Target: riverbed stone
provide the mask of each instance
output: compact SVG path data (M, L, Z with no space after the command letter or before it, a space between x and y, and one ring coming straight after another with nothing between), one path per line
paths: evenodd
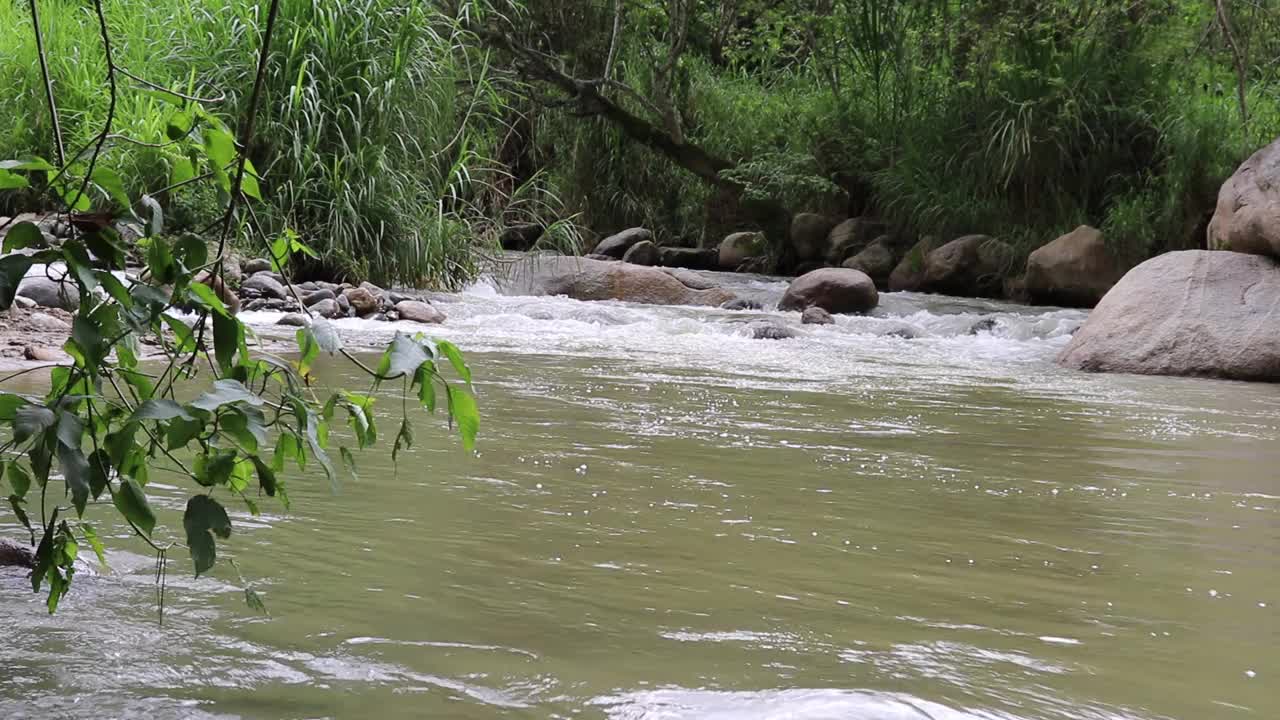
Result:
M801 319L802 324L821 325L830 325L835 324L835 320L831 314L822 307L812 306L805 309L802 314Z
M311 307L317 303L324 300L336 300L336 296L333 291L326 289L317 289L302 296L302 303L307 307Z
M722 288L696 289L689 287L662 269L623 263L599 261L585 258L537 255L524 258L513 266L498 282L500 291L509 295L564 295L583 301L616 300L649 304L717 306L735 298L734 294Z
M723 239L718 248L718 265L721 270L731 271L736 270L749 259L762 257L767 255L769 250L766 236L760 232L738 232L728 235Z
M831 313L861 313L874 309L878 304L878 292L870 277L861 271L845 268L825 268L805 274L791 282L779 304L779 310L802 311L810 307L819 307Z
M343 295L349 301L351 308L355 311L357 315L363 317L378 312L380 304L377 297L367 289L363 287L355 287L343 291Z
M925 258L924 275L919 289L925 292L945 294L966 297L998 297L1002 295L1004 276L1014 253L1006 243L984 235L970 235L958 238L930 252Z
M1248 157L1224 184L1220 190L1214 215L1208 227L1208 246L1212 249L1221 249L1280 258L1280 138Z
M639 227L634 227L607 237L598 243L594 250L594 254L604 255L616 259L622 259L625 254L631 247L640 242L653 240L653 235L650 230Z
M845 260L861 251L876 238L885 234L887 226L884 222L871 218L856 217L845 220L833 227L829 233L826 241L825 260L832 265L839 265Z
M344 294L337 294L336 299L343 316L347 316L353 311L349 300Z
M272 270L272 265L269 259L263 258L253 258L243 262L241 268L243 274L251 277L256 274L262 272L268 272Z
M509 226L502 231L499 239L501 247L505 250L514 251L529 251L543 235L545 230L542 225L531 223L521 223Z
M286 288L269 272L259 272L252 275L241 284L241 292L252 297L257 297L283 300L288 296Z
M27 277L22 280L17 291L18 295L29 299L35 302L37 306L73 311L79 307L80 301L78 289L72 280L64 277L56 281L44 276Z
M792 220L790 230L790 242L797 261L809 261L817 259L824 254L828 237L832 229L837 225L838 220L827 216L814 213L797 213Z
M298 313L290 313L281 317L275 324L282 326L299 327L307 326L309 322L305 315Z
M1032 303L1076 307L1094 307L1124 274L1120 263L1106 246L1102 231L1086 225L1081 226L1034 251L1029 256L1023 286Z
M622 259L622 261L638 265L649 266L657 265L660 257L659 249L652 241L644 240L633 245L627 250Z
M718 269L719 253L717 248L661 247L659 251L659 259L658 264L665 267L681 268L695 270L713 270Z
M35 569L35 556L32 550L27 547L5 539L0 539L0 567L20 567L30 569Z
M908 291L918 291L923 283L925 270L925 260L929 253L937 247L937 239L933 236L923 236L911 247L897 264L890 275L888 283L889 290L893 292Z
M858 270L867 274L879 288L887 289L890 276L896 265L890 239L886 236L882 236L874 240L858 253L846 259L843 263L842 267Z
M736 298L725 303L721 304L720 308L725 310L736 311L747 311L762 310L762 304L753 300L742 298Z
M749 324L748 328L753 339L778 340L793 338L797 336L797 332L791 328L775 321L759 321Z
M1272 382L1280 381L1280 323L1276 322L1275 309L1280 306L1280 263L1266 256L1225 251L1195 251L1170 252L1142 263L1125 275L1106 295L1057 360L1066 367L1085 371L1209 377Z
M334 319L344 317L345 313L340 307L335 299L331 298L324 298L307 307L313 314L330 319Z
M405 300L395 304L395 311L402 320L426 324L439 324L444 322L446 318L443 312L428 303L415 300Z

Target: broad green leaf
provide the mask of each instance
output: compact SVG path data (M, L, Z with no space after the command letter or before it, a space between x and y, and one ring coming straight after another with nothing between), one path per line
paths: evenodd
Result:
M385 378L392 378L404 376L413 376L421 365L429 360L427 353L419 343L404 333L397 333L390 345L384 354L377 370L379 375Z
M82 517L90 494L90 466L81 449L83 430L82 423L74 413L65 410L59 414L58 427L58 461L78 515Z
M145 535L149 537L154 529L156 519L142 490L132 478L122 478L119 491L113 493L113 502L116 508Z
M311 329L305 327L299 329L296 334L296 338L299 350L298 370L301 375L308 375L312 364L319 355L319 345Z
M221 417L221 426L222 430L236 440L248 453L255 453L262 447L266 446L268 439L263 414L256 408L235 408Z
M175 111L168 119L166 123L166 135L170 141L177 142L186 137L190 132L193 125L193 120L189 113L181 111Z
M224 315L230 315L224 303L210 286L202 282L191 282L189 288L192 294L204 305L219 314Z
M148 400L141 404L129 419L130 424L146 420L170 420L176 418L191 421L195 419L183 406L172 400L160 398Z
M466 391L449 389L448 394L450 416L457 424L466 450L471 451L474 447L479 428L480 420L477 406L474 397Z
M29 475L26 471L17 461L6 464L5 476L11 487L15 496L19 498L24 498L29 490L31 484L31 480Z
M89 250L98 259L106 262L109 268L117 270L124 270L126 265L127 253L121 244L121 239L118 232L112 228L103 228L97 231L84 235L84 241ZM100 276L104 273L98 272L96 276Z
M454 345L447 341L437 339L436 344L437 349L446 356L457 374L462 379L469 385L472 383L472 374L462 355L461 351Z
M429 371L429 366L422 366L418 371L415 377L415 381L418 385L418 397L421 404L429 412L434 413L436 408L436 393L434 385L435 375Z
M169 422L166 434L166 445L168 450L173 450L185 447L205 429L205 423L198 419L184 419L176 417Z
M0 190L5 190L20 189L29 187L29 182L27 178L23 176L4 169L0 169Z
M112 273L108 271L97 271L95 274L99 282L105 291L114 299L127 309L133 308L134 300L121 280Z
M214 389L202 395L195 401L190 403L190 407L211 412L225 405L240 402L244 402L256 407L263 404L263 399L259 396L250 392L243 384L236 380L222 379L214 382Z
M149 213L145 227L145 231L146 237L151 238L157 237L163 233L164 223L164 213L162 208L158 201L148 194L144 194L139 201L142 206L147 209Z
M354 457L350 450L345 446L340 446L340 455L347 470L353 481L358 483L359 479L357 469L357 465Z
M176 341L175 346L179 353L188 353L196 350L196 339L191 327L180 320L165 314L162 318L164 322L174 332Z
M0 161L0 170L11 170L34 171L54 172L58 169L46 160L39 157L31 157L21 160L12 160Z
M92 209L91 200L87 194L80 192L80 182L72 184L61 184L54 186L54 190L58 192L59 196L70 210L82 212L86 212Z
M319 349L332 355L343 348L342 340L334 325L328 320L322 317L317 317L312 320L311 330Z
M81 527L86 539L90 544L102 568L107 568L108 564L105 557L105 548L99 536L92 526L84 522Z
M245 158L245 171L242 177L241 191L246 195L259 201L263 201L259 185L259 177L251 161Z
M88 457L90 491L93 498L97 500L108 486L111 472L111 466L109 454L105 449L99 448Z
M269 261L271 262L272 270L277 273L282 273L290 255L289 244L289 239L286 234L282 234L273 241L270 247L270 254ZM291 232L287 230L286 233Z
M267 608L257 592L247 587L244 591L247 606L251 609L265 615L269 615Z
M212 166L219 167L224 169L232 163L236 156L236 150L233 136L227 130L215 127L207 127L203 130L204 148Z
M91 178L91 181L107 193L120 209L128 210L132 204L125 189L123 180L115 170L101 165L95 165Z
M190 271L194 272L196 268L204 266L208 263L209 250L205 240L194 234L186 233L174 245L173 253L176 260Z
M64 243L62 251L63 258L81 286L82 291L91 291L98 286L98 281L95 275L95 269L87 249L83 243L77 240L72 240Z
M177 263L168 244L160 239L153 239L147 246L146 255L147 269L153 282L164 284L172 284L176 278Z
M34 436L44 432L53 426L56 420L54 412L49 407L34 405L27 405L16 409L13 422L14 440L18 443L22 443Z
M48 244L38 226L28 221L24 221L12 225L6 233L3 244L3 253L9 253L17 249L36 248L47 248Z
M242 347L244 340L244 328L240 321L224 313L214 313L213 318L215 356L219 366L224 373L229 373L234 364L235 353Z
M207 487L212 487L228 484L237 462L237 456L235 450L209 450L195 458L193 470L198 482Z
M7 393L0 393L0 421L5 422L12 422L18 409L29 404L29 401L18 395Z
M397 460L397 456L401 448L411 448L414 441L414 437L411 423L407 417L402 419L402 423L395 439L392 452L392 460L394 464Z
M260 486L267 495L275 497L277 488L277 481L275 473L262 459L255 455L250 458L254 465L259 479ZM281 449L277 447L277 452Z
M172 168L170 176L170 185L177 185L192 180L196 175L194 167L190 159L186 157L171 158Z
M0 310L6 310L11 307L20 284L34 262L30 257L22 255L9 255L0 259Z
M32 531L32 526L23 506L24 500L17 495L10 495L8 500L16 518L28 531Z
M222 505L212 498L205 495L194 495L188 502L183 519L188 544L195 567L196 577L212 568L216 560L216 553L214 536L224 539L230 538L231 528L230 519Z

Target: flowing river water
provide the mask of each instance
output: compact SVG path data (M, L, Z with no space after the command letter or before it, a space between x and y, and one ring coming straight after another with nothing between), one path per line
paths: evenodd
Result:
M1086 314L933 296L889 294L873 317L841 317L834 327L799 326L799 315L501 296L485 282L437 302L450 316L437 331L466 349L477 379L484 424L477 454L468 456L438 418L417 420L417 444L393 465L385 452L365 453L360 474L335 493L322 478L291 478L292 511L234 515L235 534L221 551L262 594L272 614L260 617L245 606L237 571L221 560L212 576L193 581L188 558L177 557L168 574L164 625L156 623L154 560L120 528L108 529L110 571L82 576L56 616L48 616L21 572L0 570L0 718L596 718L610 720L1038 720L1275 719L1280 710L1280 388L1268 385L1078 374L1051 362ZM147 490L176 537L183 492L159 478ZM721 278L771 308L786 285L763 277ZM795 327L799 338L752 340L745 324L764 315ZM341 321L348 343L386 341L396 325ZM400 403L389 390L379 419L384 436L395 432ZM326 358L319 372L331 383L356 377ZM275 318L247 315L265 329Z

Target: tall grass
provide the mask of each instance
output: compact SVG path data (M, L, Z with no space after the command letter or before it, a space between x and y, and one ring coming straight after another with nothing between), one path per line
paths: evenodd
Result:
M423 0L358 0L346 4L283 0L267 78L266 103L250 155L262 176L267 205L257 211L257 230L270 235L287 226L297 230L322 256L320 271L382 282L452 285L472 275L495 235L492 209L478 202L496 170L488 158L505 102L475 41L451 18ZM107 5L117 63L162 86L184 88L205 96L227 93L215 110L233 119L251 83L260 24L258 6L231 0L175 0L163 3L120 0ZM95 133L106 106L100 44L88 10L75 0L40 0L47 42L68 148ZM0 27L14 28L0 51L0 117L15 118L0 129L0 156L50 155L50 135L25 3L6 0L0 3ZM108 158L142 192L166 186L174 158L171 150L115 141ZM122 93L116 132L146 143L163 143L166 134L153 109L162 100L134 88ZM174 217L196 223L209 218L216 198L183 190L168 199Z

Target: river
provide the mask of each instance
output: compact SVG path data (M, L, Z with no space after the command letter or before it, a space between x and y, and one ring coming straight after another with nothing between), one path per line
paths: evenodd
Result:
M1272 719L1280 714L1280 389L1269 385L1073 373L1051 362L1086 314L913 294L887 294L873 317L841 317L835 327L798 326L798 315L503 296L485 283L436 301L450 318L438 331L466 350L476 375L484 424L477 453L467 455L439 418L417 420L417 444L394 465L382 452L365 453L360 474L335 493L322 478L293 477L289 514L269 503L259 519L240 513L213 576L192 581L186 556L170 564L163 626L157 622L153 559L119 527L107 528L110 570L82 576L56 616L48 616L20 572L0 570L0 718L594 718L604 720L1135 720ZM183 492L159 479L147 489L176 538ZM733 276L723 280L770 307L786 286L768 278ZM774 316L801 332L789 341L751 340L746 322ZM341 321L348 343L385 341L394 325ZM229 555L267 603L270 617L247 609ZM388 393L379 425L388 439L398 423L399 402ZM329 383L355 376L326 358L318 371ZM266 333L274 317L248 314Z

